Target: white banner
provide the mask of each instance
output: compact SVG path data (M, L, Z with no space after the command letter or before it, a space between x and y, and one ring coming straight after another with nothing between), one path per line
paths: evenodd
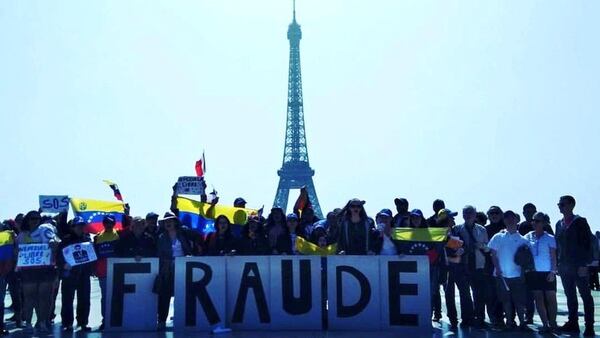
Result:
M329 330L377 330L380 326L380 296L378 291L380 287L378 258L383 256L327 256L327 268L328 316Z
M174 295L175 309L174 324L175 330L196 330L206 332L216 328L230 328L235 331L244 330L340 330L371 331L384 330L418 335L431 329L431 315L429 265L427 256L249 256L205 257L177 257L175 263L175 281ZM106 326L111 330L155 330L157 317L157 294L151 293L159 267L157 258L144 259L138 264L132 259L109 258L108 263Z
M67 264L71 266L75 266L92 262L98 260L95 252L93 243L89 242L85 242L83 243L79 243L73 244L63 248L62 253L65 260Z
M20 244L18 247L18 252L17 267L34 267L47 266L52 265L52 251L48 244Z
M231 257L226 257L227 271L227 312L230 326L234 331L243 329L248 330L266 330L270 329L272 322L271 314L269 309L270 297L270 271L269 256L235 256Z
M112 331L155 331L157 324L158 301L157 296L152 291L155 280L159 270L159 258L143 258L140 262L136 262L134 258L107 258L108 270L106 301L105 325L107 330Z
M270 276L271 280L270 287L271 301L270 306L272 321L271 328L277 330L319 330L323 329L322 317L324 305L321 284L321 256L270 256Z
M39 201L40 211L43 212L54 213L58 213L68 211L69 207L69 197L65 195L56 195L58 196L50 195L39 195Z
M226 327L226 269L224 257L182 257L176 259L175 268L175 296L174 309L175 313L174 326L176 330L192 330L209 331L218 326Z
M204 180L202 177L192 176L184 176L179 178L177 184L177 194L192 195L201 195L205 193L204 184Z

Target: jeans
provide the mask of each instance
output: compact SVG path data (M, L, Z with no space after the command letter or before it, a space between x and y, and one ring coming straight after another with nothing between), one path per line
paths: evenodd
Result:
M496 279L495 277L488 273L485 273L486 304L488 316L492 324L499 324L503 322L503 311L502 304L499 299L497 290Z
M469 287L467 276L466 266L463 264L450 263L448 267L449 272L447 284L445 290L445 297L448 316L451 323L457 323L457 313L455 301L455 285L458 287L459 293L461 313L461 318L462 322L469 323L473 321L473 304Z
M477 269L469 273L468 277L473 296L474 310L474 320L479 323L483 323L485 320L486 292L486 284L487 276L484 271L484 269Z
M0 329L4 329L4 316L5 312L4 307L4 302L6 293L7 285L7 281L6 276L0 276L0 295L1 299L0 306Z
M514 325L514 315L515 309L519 319L519 323L524 326L525 322L526 289L525 279L520 277L512 278L496 278L497 289L499 298L502 303L505 316L508 326Z
M64 327L72 327L74 319L74 313L73 304L76 292L77 294L77 313L76 317L78 326L87 326L89 317L90 307L90 275L72 275L62 280L61 297L62 295L62 307L61 311L62 325Z
M582 298L584 309L585 326L593 326L594 320L594 304L589 283L589 274L581 278L577 273L578 267L572 266L559 266L559 271L567 301L568 311L568 321L576 323L578 322L578 309L577 288Z

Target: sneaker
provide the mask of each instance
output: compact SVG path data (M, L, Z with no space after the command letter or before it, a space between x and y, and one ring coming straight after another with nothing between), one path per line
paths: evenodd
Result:
M525 321L525 323L519 325L519 330L523 332L533 332L528 326Z
M585 337L594 337L595 335L594 327L592 326L587 326L587 324L584 332L583 335Z
M26 333L32 334L34 330L33 331L33 327L31 323L29 322L28 321L25 325L23 332Z
M547 334L552 332L553 331L549 328L551 327L545 326L541 326L543 327L539 327L537 331L539 335L540 334Z
M85 325L79 325L79 331L84 332L91 332L92 330L89 326Z
M166 323L164 322L158 322L157 327L157 331L162 332L164 332L166 329Z
M579 324L576 322L567 321L564 325L560 327L560 331L564 332L568 332L579 333L580 331Z

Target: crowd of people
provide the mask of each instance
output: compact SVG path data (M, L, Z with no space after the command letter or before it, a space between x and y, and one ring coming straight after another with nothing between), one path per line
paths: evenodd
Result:
M128 257L139 260L145 257L158 257L160 262L159 273L152 290L158 297L157 330L165 330L170 305L174 292L174 261L176 257L210 255L300 255L296 243L299 237L320 247L335 246L338 255L403 255L416 254L399 245L393 235L394 228L445 228L449 237L461 245L442 245L435 253L428 252L430 267L432 320L438 322L442 319L441 288L445 297L446 309L451 331L459 327L495 330L529 330L536 310L542 325L536 330L540 333L563 332L580 332L577 289L584 308L584 336L594 336L594 307L591 289L598 290L599 233L593 234L585 218L574 214L575 200L572 196L562 196L557 204L562 217L552 229L549 217L529 202L522 208L523 222L517 213L492 205L485 214L469 204L462 209L462 221L457 225L457 213L448 209L442 200L433 201L433 216L426 218L420 209L409 209L409 202L403 198L394 199L396 212L384 208L372 218L367 215L362 200L352 199L343 207L329 212L324 219L318 219L310 207L287 215L281 208L273 208L266 218L256 215L249 217L245 225L237 227L224 215L215 218L215 232L203 234L180 224L176 204L162 217L152 212L143 218L130 216L127 209L120 230L115 229L116 219L109 215L103 218L104 230L97 234L86 233L86 221L78 216L68 221L66 212L50 218L34 210L3 222L1 230L9 233L17 244L46 243L53 249L54 265L23 269L15 267L14 260L0 263L0 288L2 301L9 290L14 315L8 319L29 332L48 332L54 323L56 295L61 294L60 318L63 331L73 331L75 325L83 332L91 331L89 325L91 283L97 279L101 293L101 308L103 317L106 298L107 259L111 257ZM71 266L64 260L61 249L73 244L93 242L98 258L96 262ZM568 307L568 320L559 327L557 321L557 275L561 278ZM8 334L4 326L4 306L0 306L0 333ZM234 201L234 207L245 208L246 201L240 197ZM455 301L455 289L459 292L460 320ZM34 328L32 324L33 310L38 318ZM104 330L104 320L98 330Z

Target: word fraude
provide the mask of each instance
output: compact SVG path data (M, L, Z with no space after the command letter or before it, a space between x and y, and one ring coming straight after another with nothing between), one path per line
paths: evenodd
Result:
M426 256L233 256L229 257L180 257L175 259L174 330L208 331L218 327L229 327L236 330L375 330L411 331L431 329L431 318L429 264ZM158 258L145 258L138 262L128 258L109 258L108 263L106 329L116 331L143 330L156 330L158 297L152 291L158 281L159 262Z

